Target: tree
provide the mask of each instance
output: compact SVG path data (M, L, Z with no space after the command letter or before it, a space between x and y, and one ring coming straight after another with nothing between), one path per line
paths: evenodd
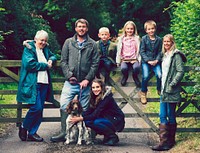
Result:
M187 63L188 65L199 66L200 52L200 21L200 0L187 0L183 2L179 2L173 3L171 4L176 7L173 8L173 18L171 22L171 30L176 40L177 45L179 49L183 51L186 54L188 62ZM200 73L196 72L195 74L191 73L187 74L186 78L191 80L192 81L197 81L198 83L194 88L190 89L191 92L199 94L200 92ZM200 96L199 99L200 101Z
M2 52L6 59L20 59L22 54L23 48L22 44L24 40L29 39L33 39L36 32L37 31L42 29L47 31L48 32L50 37L49 42L52 51L58 50L59 49L59 45L56 41L56 36L51 30L50 26L49 26L47 21L45 20L44 19L42 15L38 13L37 9L38 8L34 6L41 6L39 5L33 5L33 4L32 0L19 0L16 4L15 0L11 0L7 1L6 0L2 1L3 8L5 8L7 12L2 18L3 24L2 22L2 27L3 31L14 31L11 34L4 37L3 46L6 46L3 48L1 48L1 52Z

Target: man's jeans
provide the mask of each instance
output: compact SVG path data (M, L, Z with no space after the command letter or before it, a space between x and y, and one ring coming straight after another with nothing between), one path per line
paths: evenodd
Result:
M142 63L142 86L141 90L142 92L146 92L148 91L147 88L148 82L150 78L150 73L152 69L155 74L157 81L157 90L161 91L161 68L160 64L156 64L155 66L152 66L147 63Z
M73 85L71 84L67 81L65 81L62 91L60 101L62 111L63 110L65 110L67 106L70 102L71 101L72 101L76 94L77 95L79 96L79 100L83 109L83 111L86 111L89 105L90 86L88 86L82 89L80 89L80 85L78 84L73 84Z
M176 104L178 103L169 103L160 101L160 114L159 112L160 119L160 123L162 124L166 124L170 123L171 124L175 124L176 122L176 114L175 112L176 108Z

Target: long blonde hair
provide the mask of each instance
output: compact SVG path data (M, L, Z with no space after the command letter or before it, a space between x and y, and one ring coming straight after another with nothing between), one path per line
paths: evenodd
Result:
M130 24L134 27L134 35L137 36L138 36L137 28L135 23L132 21L128 21L124 24L123 31L123 35L127 36L126 35L126 31L125 30L127 25Z
M169 38L170 40L173 44L170 49L170 51L172 51L176 49L176 45L174 37L172 34L166 34L163 38L163 42L165 38ZM165 53L166 51L164 47L164 42L162 45L162 52Z

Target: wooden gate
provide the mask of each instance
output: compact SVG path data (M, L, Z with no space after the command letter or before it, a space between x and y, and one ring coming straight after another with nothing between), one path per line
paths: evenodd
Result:
M128 103L136 112L136 113L127 114L125 113L126 118L142 118L149 126L149 128L125 128L123 132L154 132L158 133L158 129L156 125L152 122L150 118L153 117L158 117L158 113L146 113L137 105L140 103L139 98L134 98L134 96L138 93L138 89L136 89L133 85L133 83L127 83L127 87L133 87L133 91L128 95L122 88L119 83L115 82L111 77L109 80L111 84L122 97L123 98L116 98L116 101L120 103L119 104L120 108L121 108L125 107ZM0 76L0 83L18 82L19 78L19 69L21 65L21 61L17 60L0 60L0 70L4 75L4 77ZM186 98L182 99L182 101L181 105L177 111L176 110L177 116L178 117L200 117L200 105L198 101L194 99L195 94L189 98L190 99ZM17 104L0 104L0 109L17 109L17 114L16 118L5 118L0 116L0 122L13 122L17 124L18 127L20 123L21 123L23 119L22 114L22 110L31 107L27 104L15 103ZM183 111L189 104L193 104L194 106L198 111L198 113L182 113ZM200 132L200 128L178 128L177 132ZM17 91L18 90L10 90L0 89L0 95L16 95ZM44 117L43 122L58 122L60 121L60 117ZM55 77L57 78L52 78L53 83L62 83L65 81L63 77L59 78ZM200 71L200 67L187 67L186 65L186 71ZM197 83L193 82L182 82L182 86L193 86ZM159 98L148 98L148 102L159 102ZM45 109L46 109L56 108L51 104L46 103L45 105ZM62 90L54 90L54 94L60 94ZM157 85L155 83L150 81L148 86L153 86ZM60 63L58 61L56 67L59 67ZM13 68L18 69L13 71ZM182 90L186 93L187 95L186 91ZM116 71L120 71L118 70L116 69Z

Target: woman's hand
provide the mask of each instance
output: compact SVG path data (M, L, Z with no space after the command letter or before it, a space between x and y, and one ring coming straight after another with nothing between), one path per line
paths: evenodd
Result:
M69 122L74 123L72 124L79 122L79 121L83 121L83 117L73 117L71 118L70 118Z
M48 60L48 62L47 63L49 68L52 68L52 62L53 64L52 60Z

